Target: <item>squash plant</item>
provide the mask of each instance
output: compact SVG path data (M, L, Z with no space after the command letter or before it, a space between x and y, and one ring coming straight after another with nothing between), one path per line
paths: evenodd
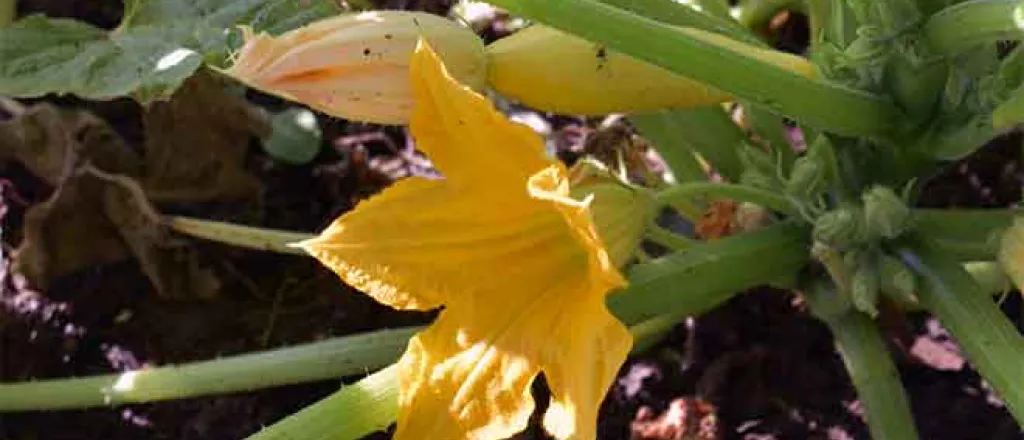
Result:
M566 171L549 162L486 155L461 146L457 155L437 145L465 145L417 126L417 114L444 120L444 108L468 118L490 113L484 99L424 61L429 49L418 48L410 67L428 80L413 79L412 133L450 181L436 186L435 203L455 203L449 213L404 224L383 222L371 209L402 211L386 195L341 218L321 236L170 217L167 225L179 232L247 247L304 255L295 242L375 299L397 308L433 308L445 303L453 311L426 329L391 330L324 343L286 349L300 360L281 368L284 350L115 376L0 386L0 397L16 390L39 398L0 401L2 410L63 408L176 398L356 373L360 369L383 369L251 437L256 439L357 438L398 421L402 438L429 435L402 421L417 420L415 411L445 411L417 400L409 379L409 353L441 353L426 342L472 339L472 335L441 331L452 320L474 331L464 298L423 296L436 286L370 267L421 268L418 261L394 261L376 248L405 233L465 208L449 185L494 178L494 193L519 220L530 219L556 251L578 259L551 260L571 282L588 283L576 271L600 267L601 290L580 296L577 305L597 317L604 305L638 348L681 316L703 313L749 287L768 283L801 292L814 314L829 326L863 404L873 438L918 439L900 380L874 320L882 300L907 310L926 310L939 318L1018 421L1024 420L1024 339L993 301L997 287L971 269L983 264L1021 284L1020 225L1013 210L943 210L915 208L916 196L927 178L1024 120L1024 49L999 50L1024 35L1019 22L1024 3L1004 0L839 0L743 1L732 7L723 0L700 0L684 4L669 0L489 0L512 13L588 41L603 51L613 51L715 89L744 108L746 132L716 102L626 115L656 146L677 178L655 189L636 187L598 172L573 181L573 192L556 184ZM120 29L107 33L64 21L29 16L0 32L0 81L0 93L20 97L60 91L97 99L130 94L143 101L164 95L205 61L223 67L228 42L217 32L237 23L281 32L317 18L310 10L297 12L284 2L208 2L210 7L175 16L175 2L134 0ZM751 29L761 27L775 12L788 7L810 18L811 44L807 54L819 74L805 75L761 59L745 46L717 44L692 32L713 33L755 47L768 47ZM738 234L710 241L697 241L668 232L652 221L651 209L670 208L690 216L719 199L732 201L760 214L761 222ZM489 432L500 412L478 415L470 404L445 428L473 438L500 438L515 422ZM606 248L635 250L641 233L672 251L656 258L611 258L623 272L620 280L601 258L609 253L591 241L595 229ZM532 204L538 200L552 201L561 209L589 208L593 218L566 216L583 248L569 246L570 237L547 227L551 213ZM50 67L13 42L33 41L55 66L95 66L97 75L71 78L68 71L31 77ZM575 407L545 426L557 437L593 437L593 427L567 422L585 411ZM518 130L501 124L499 116L480 117L493 124L496 145L534 145ZM502 216L487 214L492 223L465 223L507 238L514 235ZM66 48L69 40L124 63L98 63ZM497 166L493 177L460 167L463 160L496 165L508 160L523 168ZM808 148L797 154L784 134L790 123L802 132ZM117 76L113 70L142 60L166 67ZM444 268L441 284L474 289L454 268ZM601 213L620 212L633 223L612 233ZM493 257L484 249L477 255L436 254L464 264ZM510 255L522 251L517 242L493 244ZM451 94L429 107L426 90ZM46 41L45 33L63 29L65 41ZM711 182L701 170L704 163L724 180ZM612 246L621 235L637 236L630 246ZM533 201L510 195L528 185ZM467 139L488 140L488 135L466 129ZM612 321L594 319L584 321L602 329ZM344 248L355 244L370 249L363 255ZM490 321L501 321L501 312L486 308ZM388 367L411 339L402 362ZM500 274L500 263L480 269ZM615 343L614 352L624 357L626 347ZM637 194L616 198L623 187ZM593 194L591 205L573 203ZM547 285L530 277L526 287ZM584 369L575 372L586 377L601 375ZM528 344L544 344L535 334Z

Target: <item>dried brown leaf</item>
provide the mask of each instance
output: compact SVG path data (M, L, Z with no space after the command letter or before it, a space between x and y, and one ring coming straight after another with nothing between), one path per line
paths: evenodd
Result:
M142 185L153 202L191 202L224 199L254 200L261 192L261 184L244 169L244 161L249 142L255 137L265 136L270 130L268 123L252 106L242 99L232 95L212 76L202 73L190 78L170 101L154 103L144 116L146 142L145 175Z
M136 176L141 170L142 161L104 121L89 113L82 111L59 109L51 104L43 103L28 108L17 117L0 123L0 160L18 160L32 173L50 185L57 186L63 177L82 163L89 162L99 169Z
M136 180L128 176L106 173L90 165L85 165L69 175L46 202L32 207L26 214L23 240L16 253L16 260L20 271L36 285L43 287L53 278L70 274L85 268L134 256L138 260L142 270L163 298L213 297L219 284L211 272L200 267L193 249L173 239L148 201Z

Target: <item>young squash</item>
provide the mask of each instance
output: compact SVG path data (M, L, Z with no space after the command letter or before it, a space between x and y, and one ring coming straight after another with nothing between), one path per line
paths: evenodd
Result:
M608 49L603 46L546 26L533 25L487 46L489 86L502 95L539 110L564 114L593 115L640 112L671 108L682 108L729 101L731 96L717 89L654 65ZM791 54L763 49L716 34L691 28L678 28L680 32L726 49L740 52L806 76L817 76L816 68L807 60Z

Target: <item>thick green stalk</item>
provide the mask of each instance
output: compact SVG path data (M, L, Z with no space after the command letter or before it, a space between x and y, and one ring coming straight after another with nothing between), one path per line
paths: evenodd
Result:
M732 297L736 293L755 286L768 283L799 271L808 260L808 235L805 228L788 224L777 224L756 232L724 238L693 247L689 251L675 253L632 268L629 272L629 287L609 297L608 305L614 315L625 323L635 323L663 314L683 313L695 315L711 309Z
M696 28L729 36L735 39L759 46L768 47L765 43L730 17L722 17L698 11L691 5L673 0L598 0L602 3L626 10L649 19L677 26Z
M696 152L727 180L733 182L737 182L744 168L738 154L738 149L748 138L720 105L712 105L682 110L668 110L630 116L630 121L643 133L650 132L658 134L661 140L655 143L659 151L666 158L679 156L691 150Z
M385 429L396 419L398 412L398 369L395 364L342 388L333 394L248 437L247 440L354 440Z
M811 79L759 60L751 56L694 38L673 27L594 0L490 0L489 2L512 12L579 36L693 79L713 86L744 100L750 101L800 122L840 134L884 138L890 135L899 120L899 112L889 99L819 80Z
M993 301L955 260L923 243L913 243L899 248L899 256L919 277L922 282L917 296L923 306L937 316L940 321L952 334L966 354L971 363L993 388L1019 423L1024 423L1024 339Z
M932 16L924 25L923 34L931 49L937 53L947 55L954 55L985 43L994 43L1000 40L1016 40L1024 37L1024 2L1017 0L972 0L945 8Z
M645 234L645 238L653 242L673 251L682 251L689 250L703 242L689 238L662 227L656 224L652 224L648 226Z
M784 196L761 189L749 186L737 184L706 182L690 182L670 187L657 193L658 200L669 205L688 201L692 199L704 197L720 199L729 199L737 201L751 202L772 210L787 214L796 214L795 208Z
M1000 232L1012 225L1014 218L1022 213L1018 210L994 209L953 210L928 209L914 209L913 214L915 231L944 254L959 261L983 261L996 259L999 247Z
M402 328L336 338L278 349L174 366L161 367L83 378L51 379L0 385L0 412L84 408L177 399L250 390L360 374L379 368L393 362L404 349L409 338L419 328Z
M918 436L908 401L898 373L881 335L871 318L852 307L834 308L838 293L832 288L818 285L807 290L806 298L812 313L827 324L832 333L851 379L857 391L859 401L863 403L872 438L892 440L918 440Z

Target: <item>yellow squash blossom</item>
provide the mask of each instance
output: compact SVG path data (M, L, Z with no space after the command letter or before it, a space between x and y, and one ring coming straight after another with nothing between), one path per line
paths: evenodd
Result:
M571 199L566 167L545 156L542 139L529 128L506 120L486 99L453 79L430 47L421 40L410 63L414 105L410 128L419 149L429 156L442 173L444 180L404 179L336 220L319 237L299 245L340 275L343 280L390 307L408 310L443 309L434 323L414 337L400 360L400 411L395 439L504 439L524 429L534 408L529 385L543 371L553 395L543 426L557 438L595 439L597 411L602 400L631 346L630 332L605 309L606 293L626 283L601 245L588 211L588 202Z

